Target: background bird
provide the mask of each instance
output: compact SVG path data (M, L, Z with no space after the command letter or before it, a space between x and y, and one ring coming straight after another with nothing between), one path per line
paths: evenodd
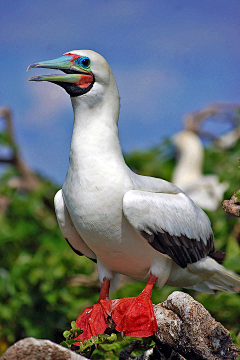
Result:
M204 209L213 211L217 209L222 201L224 192L226 191L229 185L226 183L220 183L218 177L215 175L203 175L202 169L204 158L204 149L201 140L197 134L192 131L184 130L174 135L173 140L175 146L178 152L178 158L176 166L173 173L172 181L176 185L190 197L195 203L197 205Z
M73 50L58 59L31 64L29 68L46 68L62 70L65 74L36 76L29 79L33 81L50 81L64 88L71 97L74 114L74 123L68 172L62 188L56 195L54 200L57 218L63 234L74 251L97 262L98 274L102 285L98 303L87 309L79 316L77 323L84 331L78 339L85 339L103 332L107 326L107 317L111 314L117 330L131 336L149 336L158 330L150 298L153 285L157 281L160 288L165 284L190 288L209 293L219 289L233 292L235 286L240 286L240 278L220 265L214 259L220 259L222 255L215 251L212 229L207 215L185 194L175 185L161 179L141 176L131 171L124 161L118 135L119 97L117 86L112 71L104 58L95 52L88 50ZM113 300L108 300L110 282L119 272L137 279L147 281L146 287L138 297Z

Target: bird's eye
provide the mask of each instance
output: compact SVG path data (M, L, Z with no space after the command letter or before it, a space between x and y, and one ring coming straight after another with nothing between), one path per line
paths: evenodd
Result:
M80 57L75 60L75 61L77 65L79 65L84 68L88 68L90 65L90 59L86 57Z

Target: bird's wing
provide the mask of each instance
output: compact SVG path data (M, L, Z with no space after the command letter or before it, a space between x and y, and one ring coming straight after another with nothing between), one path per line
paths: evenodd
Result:
M205 213L190 200L188 196L181 192L173 194L138 190L132 190L125 193L123 200L123 211L126 218L135 229L139 233L146 239L153 248L169 256L180 266L184 268L187 264L196 262L214 252L214 244L213 235L209 219Z
M96 263L96 255L92 251L86 244L78 233L72 221L67 208L64 201L62 190L59 190L56 194L54 198L54 203L56 215L59 225L63 235L74 252L80 256L84 255Z

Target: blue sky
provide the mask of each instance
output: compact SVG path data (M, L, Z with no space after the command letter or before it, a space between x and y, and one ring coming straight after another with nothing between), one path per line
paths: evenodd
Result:
M61 184L64 180L67 171L73 116L70 100L64 90L52 84L27 82L28 77L41 74L42 69L34 69L26 74L26 68L30 63L57 58L67 51L78 49L92 49L102 54L110 65L116 78L121 98L121 106L119 127L121 143L124 151L147 148L158 144L164 137L172 135L182 128L182 117L187 112L198 109L209 103L217 101L239 102L240 69L239 65L240 45L240 2L235 0L203 0L199 1L187 0L128 0L110 1L52 0L16 1L1 0L0 5L1 23L0 44L1 48L0 65L1 72L0 105L9 105L13 110L16 136L24 158L31 167Z

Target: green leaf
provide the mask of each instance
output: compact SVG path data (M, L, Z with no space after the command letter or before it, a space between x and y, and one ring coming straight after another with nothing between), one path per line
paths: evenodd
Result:
M71 327L74 331L75 330L77 329L76 325L76 321L72 321L71 323Z
M71 332L67 330L65 331L64 331L63 335L66 339L67 338L71 335Z
M66 342L70 345L75 343L78 342L76 339L69 339L71 340L66 340Z
M240 191L239 189L236 193L236 197L237 197L239 204L240 202Z
M60 343L60 345L65 347L68 348L70 347L68 343L66 342L68 341L64 341Z

